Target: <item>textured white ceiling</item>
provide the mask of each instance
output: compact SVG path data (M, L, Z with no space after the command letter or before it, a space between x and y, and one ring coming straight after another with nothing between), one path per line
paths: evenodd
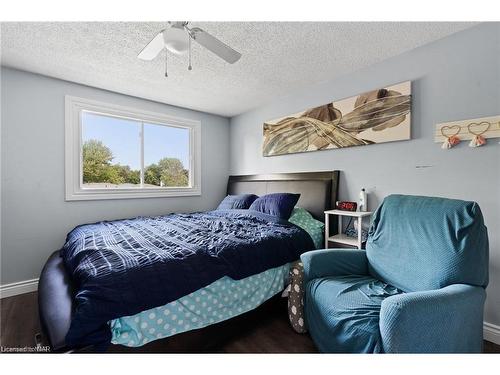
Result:
M163 55L150 62L138 60L137 54L167 23L96 22L88 23L1 23L1 61L3 65L156 101L227 116L232 116L264 104L270 100L316 83L332 79L399 54L474 25L470 23L398 23L360 22L356 23L322 22L317 23L265 22L193 22L192 26L201 27L243 54L242 58L232 66L193 42L193 71L187 71L187 56L169 55L169 77L165 79Z

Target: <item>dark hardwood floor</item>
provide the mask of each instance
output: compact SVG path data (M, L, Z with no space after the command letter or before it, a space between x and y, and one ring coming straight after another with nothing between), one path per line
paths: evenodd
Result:
M317 351L308 334L296 334L291 328L288 322L286 312L286 303L284 299L276 298L262 306L257 310L222 323L199 330L192 331L161 340L156 341L139 348L129 348L113 344L107 352L135 353L140 352L173 353L316 353ZM1 309L0 332L0 346L5 347L34 347L34 335L41 330L38 316L37 293L33 292L0 300ZM484 341L484 353L500 353L500 346Z

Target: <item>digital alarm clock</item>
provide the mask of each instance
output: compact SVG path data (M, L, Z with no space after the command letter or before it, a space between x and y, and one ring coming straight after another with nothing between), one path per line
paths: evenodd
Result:
M356 202L342 201L338 201L340 202L336 202L336 209L340 210L349 211L356 211L357 207L357 203Z

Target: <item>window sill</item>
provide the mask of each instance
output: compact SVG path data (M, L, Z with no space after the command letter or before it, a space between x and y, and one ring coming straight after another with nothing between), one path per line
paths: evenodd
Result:
M179 197L190 196L201 196L201 188L179 189L148 189L150 188L142 190L132 189L113 189L112 191L108 190L89 189L87 190L83 189L73 192L67 192L65 200L70 201L99 200L124 199L151 198Z

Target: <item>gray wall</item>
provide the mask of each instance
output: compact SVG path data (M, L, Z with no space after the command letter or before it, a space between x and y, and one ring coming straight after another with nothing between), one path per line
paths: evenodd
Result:
M1 164L2 168L1 221L1 284L37 278L48 255L62 246L67 232L79 224L101 220L189 211L207 210L216 207L225 194L228 173L229 147L229 120L222 117L170 106L20 71L2 68L1 73ZM202 122L202 196L190 197L155 198L95 201L64 202L64 98L66 94L198 120Z
M373 210L386 195L396 193L442 196L478 201L483 211L490 238L490 280L485 319L492 324L500 325L500 167L500 139L489 140L487 145L476 149L469 148L466 141L449 151L442 150L433 140L435 123L495 115L500 115L500 24L483 24L348 75L275 100L267 105L231 119L230 133L231 145L231 174L276 172L315 171L338 169L342 171L339 193L342 200L357 200L359 191L364 186L369 192L369 208ZM263 158L262 153L262 122L338 99L352 96L376 88L407 80L413 80L412 140L375 145Z

